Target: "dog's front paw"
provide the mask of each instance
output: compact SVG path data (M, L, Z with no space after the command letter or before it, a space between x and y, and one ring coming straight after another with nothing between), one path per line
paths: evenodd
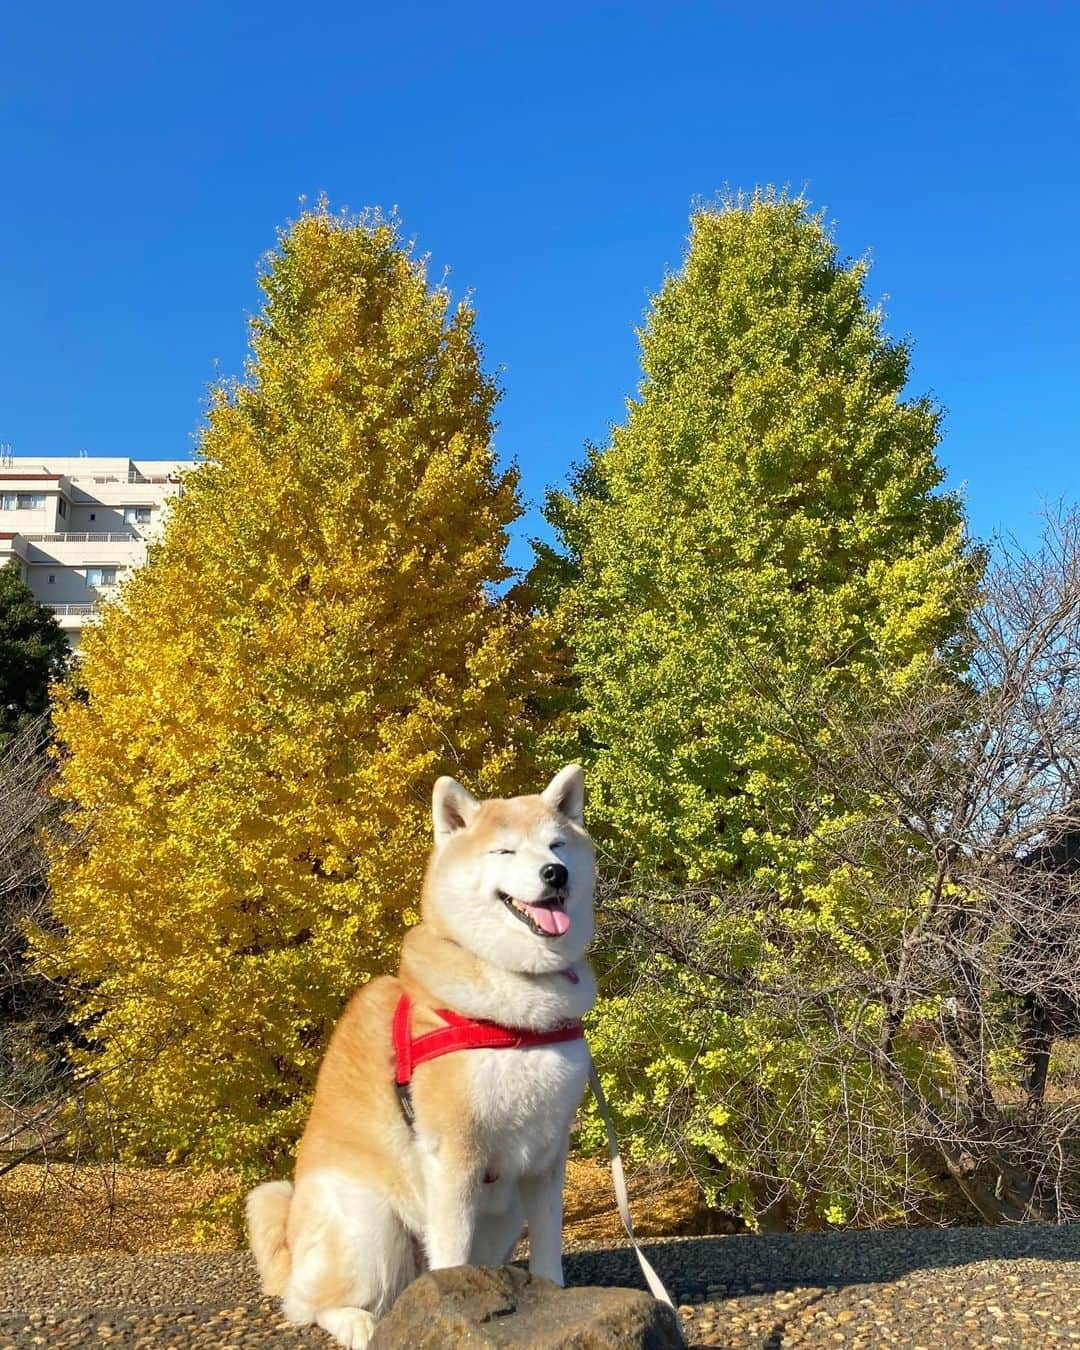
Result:
M529 1274L548 1280L562 1288L565 1284L561 1261L554 1266L544 1262L529 1263Z
M317 1320L318 1324L349 1350L365 1350L374 1332L376 1320L372 1314L364 1309L352 1307L342 1307L320 1311Z

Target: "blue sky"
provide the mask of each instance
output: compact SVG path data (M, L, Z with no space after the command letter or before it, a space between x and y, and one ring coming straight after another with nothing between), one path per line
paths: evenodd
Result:
M217 3L79 5L6 7L0 47L0 437L20 453L186 456L214 372L237 373L246 347L245 315L257 305L256 263L303 196L325 191L335 206L396 205L436 275L449 266L452 287L472 292L488 360L503 382L498 449L519 463L531 503L620 415L638 377L635 325L666 270L679 265L691 203L721 190L771 182L801 188L834 219L843 254L873 254L872 294L887 296L888 331L915 339L912 392L930 391L948 410L941 456L953 485L964 485L975 532L1005 528L1029 538L1042 500L1077 496L1080 278L1080 6L1044 3L473 4ZM521 564L536 514L521 524L512 556Z

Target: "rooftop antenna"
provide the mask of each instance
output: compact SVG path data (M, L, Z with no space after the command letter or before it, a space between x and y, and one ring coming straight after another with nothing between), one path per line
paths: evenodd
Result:
M4 442L0 444L0 465L5 468L11 468L13 465L13 454L11 442Z

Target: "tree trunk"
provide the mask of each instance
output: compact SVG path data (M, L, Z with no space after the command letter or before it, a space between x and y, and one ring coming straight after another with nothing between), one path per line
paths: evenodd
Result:
M1049 1063L1053 1042L1051 1022L1042 1003L1037 996L1030 996L1027 1009L1027 1023L1021 1040L1028 1069L1024 1084L1027 1097L1027 1107L1035 1122L1041 1117L1044 1102Z

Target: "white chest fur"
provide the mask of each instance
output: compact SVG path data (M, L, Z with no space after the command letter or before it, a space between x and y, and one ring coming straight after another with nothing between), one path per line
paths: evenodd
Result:
M469 1052L470 1103L476 1140L488 1171L507 1179L544 1173L567 1148L569 1129L584 1090L588 1069L588 1051L583 1040L513 1050L474 1050Z

